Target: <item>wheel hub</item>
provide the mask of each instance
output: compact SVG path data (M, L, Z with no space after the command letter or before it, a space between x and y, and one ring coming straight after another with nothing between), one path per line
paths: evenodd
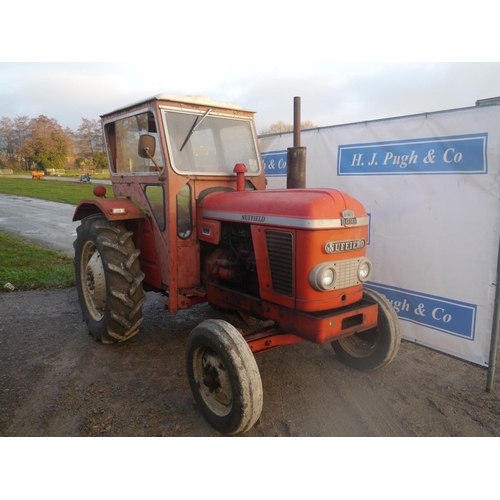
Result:
M217 370L213 366L209 365L204 367L203 372L204 373L203 380L203 384L208 388L210 393L212 393L216 390L220 388L221 386Z
M230 412L232 407L233 397L231 382L229 376L221 358L218 353L206 346L201 346L195 351L193 367L194 376L198 386L200 395L212 412L219 416L225 416Z
M339 342L348 354L356 358L364 358L369 357L377 346L379 341L379 336L376 328L368 331L352 335L343 339L339 340Z
M106 280L102 260L99 252L92 242L87 242L83 250L81 275L82 279L82 287L85 300L88 310L94 320L99 321L103 318L106 307Z

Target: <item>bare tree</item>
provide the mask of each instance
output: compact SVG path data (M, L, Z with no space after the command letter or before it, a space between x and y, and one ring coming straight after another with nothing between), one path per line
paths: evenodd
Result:
M15 145L13 128L13 123L11 119L3 116L0 120L0 162L8 166L14 162L16 149Z
M30 119L26 116L19 116L13 119L2 117L0 121L0 155L2 158L2 163L9 168L15 169L20 167L27 168L27 164L22 155L21 148L22 144L31 136Z
M99 168L103 168L103 164L107 165L106 159L104 154L104 143L100 121L82 118L82 122L75 135L75 139L78 157L77 162L80 166L93 166Z
M293 124L289 124L282 121L279 121L274 123L268 127L262 129L260 133L262 135L291 131L293 131ZM317 125L310 121L301 121L301 129L304 130L304 129L317 128Z
M101 126L99 121L82 118L81 124L77 131L76 136L78 151L81 156L88 157L92 157L96 154L103 151L103 140Z

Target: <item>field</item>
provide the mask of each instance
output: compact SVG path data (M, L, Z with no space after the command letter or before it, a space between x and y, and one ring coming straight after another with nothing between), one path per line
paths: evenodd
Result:
M91 192L96 185L76 182L63 182L55 180L38 180L3 177L0 177L0 193L23 196L76 205L84 198L91 198L95 195Z

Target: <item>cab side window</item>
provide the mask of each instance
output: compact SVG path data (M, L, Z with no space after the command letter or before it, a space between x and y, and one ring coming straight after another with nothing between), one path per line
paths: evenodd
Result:
M160 141L154 116L152 112L148 111L136 115L127 117L109 124L106 124L105 129L110 147L111 165L112 172L120 174L142 174L156 171L154 164L149 158L141 158L138 153L139 137L144 134L155 136L157 145L159 145ZM163 169L164 164L161 154L161 148L157 147L154 158L157 164Z
M165 204L165 198L163 185L149 185L145 187L145 194L148 201L150 205L152 213L157 223L159 228L163 231L166 227Z
M191 187L187 183L179 192L176 197L177 205L177 233L180 238L185 239L191 235L192 231L191 195Z

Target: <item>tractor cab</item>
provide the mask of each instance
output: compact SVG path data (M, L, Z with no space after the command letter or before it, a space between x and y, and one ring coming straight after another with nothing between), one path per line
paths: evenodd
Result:
M234 170L237 164L245 166L244 189L254 190L265 189L264 171L260 155L252 112L243 110L237 105L218 102L205 97L178 97L163 94L101 116L110 165L111 178L115 197L126 197L138 203L146 213L151 223L136 229L133 238L149 241L153 238L158 243L141 255L141 262L146 274L146 282L154 289L168 289L168 308L172 312L187 306L187 296L195 297L200 295L200 250L196 214L197 202L217 191L236 191L237 174ZM146 246L137 241L139 247Z

